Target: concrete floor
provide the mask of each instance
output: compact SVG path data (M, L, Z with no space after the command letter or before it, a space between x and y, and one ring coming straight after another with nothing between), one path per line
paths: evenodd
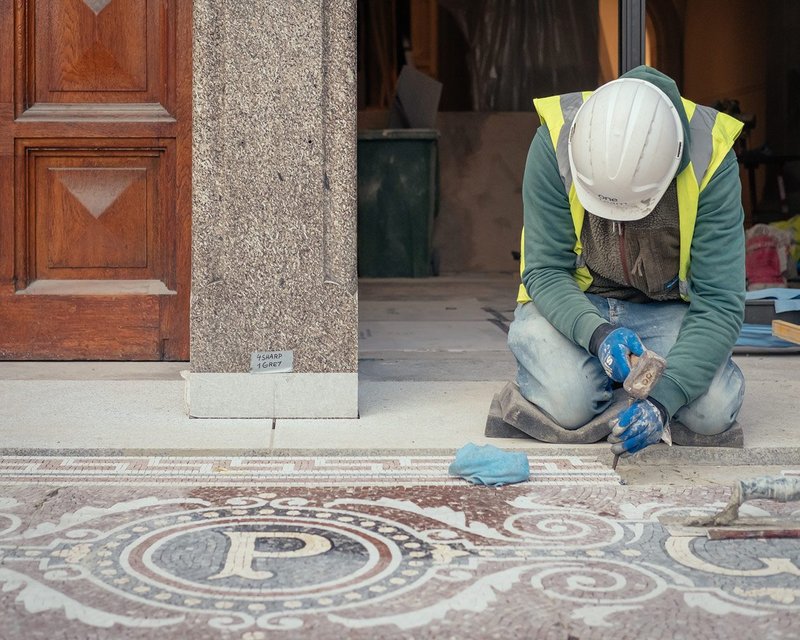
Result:
M0 451L5 453L92 452L111 454L184 453L202 454L379 451L452 452L467 442L490 443L507 448L524 448L549 454L593 455L610 462L607 444L566 447L537 443L528 439L486 439L482 434L492 394L514 376L515 364L505 344L505 328L513 316L517 277L512 274L505 276L464 276L417 280L364 280L360 287L360 420L190 420L184 413L182 371L188 363L0 363ZM800 466L800 430L796 414L800 385L797 374L800 355L739 355L736 359L747 378L747 391L740 419L745 433L745 449L710 449L657 446L620 465L621 474L637 480L641 464L658 465L660 481L695 481L716 476L711 467L757 466L783 468ZM701 465L702 472L668 471Z

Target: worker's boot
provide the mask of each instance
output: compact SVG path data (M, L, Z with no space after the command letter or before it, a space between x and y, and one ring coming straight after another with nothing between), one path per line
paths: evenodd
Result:
M503 389L494 396L486 423L485 433L486 437L522 437L526 435L542 442L565 444L581 444L594 443L605 439L611 433L610 420L629 404L629 398L622 389L615 391L612 403L607 410L583 426L573 430L566 429L558 424L546 413L523 397L515 383L509 381Z

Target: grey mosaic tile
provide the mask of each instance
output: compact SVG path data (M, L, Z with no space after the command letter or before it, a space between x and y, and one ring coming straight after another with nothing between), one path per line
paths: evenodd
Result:
M163 458L152 462L152 473L160 473L167 462L173 475L157 487L144 476L123 473L130 459L88 461L114 471L116 480L101 486L91 479L65 484L7 484L13 459L0 485L0 612L3 638L193 638L223 637L245 640L264 638L569 638L793 638L800 608L800 559L796 540L710 540L695 531L675 530L661 524L659 516L712 513L727 502L728 490L717 487L627 487L608 481L555 484L529 483L496 489L458 484L381 485L375 469L412 472L414 460L385 458L355 459L346 484L318 486L308 474L309 468L348 468L345 460L282 460L287 480L300 479L294 486L262 487L245 483L183 484L173 481L182 465ZM746 514L792 515L794 506L761 502L747 503ZM42 469L80 468L81 461L29 461L30 478ZM550 470L571 474L590 462L563 459L545 461ZM259 470L263 462L243 460L226 462Z

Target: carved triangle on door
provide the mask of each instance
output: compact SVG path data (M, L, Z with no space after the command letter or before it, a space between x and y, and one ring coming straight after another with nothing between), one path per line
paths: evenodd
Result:
M97 15L105 9L106 7L113 0L83 0L86 5Z
M135 169L98 169L87 170L65 169L52 170L57 173L59 181L67 190L94 218L98 219L106 213L120 196L133 182L141 170Z

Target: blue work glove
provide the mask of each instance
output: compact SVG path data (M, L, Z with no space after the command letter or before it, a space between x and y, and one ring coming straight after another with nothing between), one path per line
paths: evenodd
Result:
M626 327L619 327L608 334L599 346L597 354L601 364L608 377L617 382L624 382L631 369L630 358L631 354L641 356L646 349L636 333Z
M637 400L631 406L624 410L611 422L612 431L608 441L614 443L611 450L616 455L632 454L660 441L664 432L665 422L665 417L656 405L648 400Z

